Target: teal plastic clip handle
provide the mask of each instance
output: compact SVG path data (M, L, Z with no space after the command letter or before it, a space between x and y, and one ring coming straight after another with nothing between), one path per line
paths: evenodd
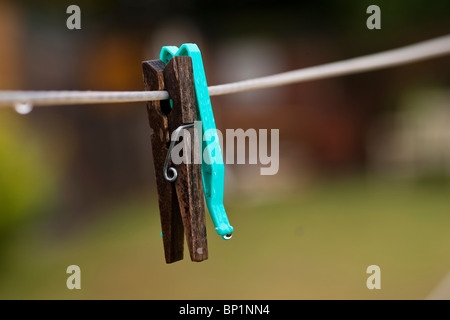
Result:
M233 227L229 223L223 203L224 185L224 166L220 144L216 129L209 93L200 50L196 44L183 44L180 48L173 46L166 46L161 49L160 58L166 65L174 56L188 56L192 59L195 90L197 99L198 113L198 117L202 124L200 137L206 137L202 141L202 153L203 157L201 167L204 192L207 206L217 233L225 240L230 239L233 231Z

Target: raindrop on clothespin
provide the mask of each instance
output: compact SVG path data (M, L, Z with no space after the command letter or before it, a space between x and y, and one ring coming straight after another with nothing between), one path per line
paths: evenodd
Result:
M15 104L14 108L16 112L23 115L28 114L33 110L33 106L29 103L25 102L20 102Z

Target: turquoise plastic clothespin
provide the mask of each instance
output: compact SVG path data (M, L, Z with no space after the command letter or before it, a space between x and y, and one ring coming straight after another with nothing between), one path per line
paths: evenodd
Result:
M198 111L198 116L202 124L202 134L199 136L205 136L209 141L202 140L202 153L203 157L201 167L204 192L207 206L217 233L225 240L230 239L233 231L233 227L229 223L223 203L224 183L224 165L213 114L200 50L196 44L183 44L180 48L173 46L166 46L162 48L160 55L160 59L167 64L173 56L189 56L192 60L195 89L197 99Z

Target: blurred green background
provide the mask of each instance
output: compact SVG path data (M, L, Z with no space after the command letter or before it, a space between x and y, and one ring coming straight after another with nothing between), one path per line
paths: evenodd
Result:
M401 299L450 298L450 285L434 293L450 270L450 89L450 57L441 58L401 67L277 88L211 98L218 129L280 129L280 169L275 176L259 176L259 165L226 165L225 207L235 231L231 241L223 241L215 233L208 217L209 260L201 263L190 262L187 252L183 261L166 266L162 246L147 115L144 103L43 107L21 116L12 109L0 109L0 299ZM204 1L35 1L0 1L0 90L143 90L141 61L157 58L161 46L196 42L202 51L208 82L212 85L306 67L377 52L450 33L449 4L447 0L375 1L330 1L282 4L260 1L216 3ZM66 8L73 3L81 6L82 30L66 29ZM66 289L66 268L73 263L81 267L81 290ZM381 290L366 289L366 268L373 263L381 268ZM366 29L367 9L370 4L380 5L382 30Z

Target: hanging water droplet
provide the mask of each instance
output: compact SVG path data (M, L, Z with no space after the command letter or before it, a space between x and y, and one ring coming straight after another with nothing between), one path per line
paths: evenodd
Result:
M21 103L17 103L14 107L15 111L20 114L24 115L29 113L33 110L33 106L29 103L19 102Z

